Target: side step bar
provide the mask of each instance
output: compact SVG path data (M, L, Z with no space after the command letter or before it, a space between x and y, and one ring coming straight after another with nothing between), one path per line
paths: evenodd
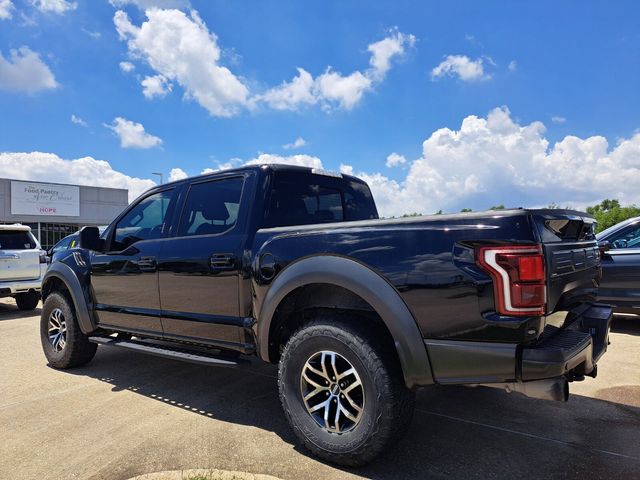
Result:
M196 351L169 345L156 343L151 343L129 339L125 339L107 336L91 336L88 341L101 345L113 347L118 347L166 358L190 362L205 365L229 367L235 367L246 362L245 360L232 358L200 351Z

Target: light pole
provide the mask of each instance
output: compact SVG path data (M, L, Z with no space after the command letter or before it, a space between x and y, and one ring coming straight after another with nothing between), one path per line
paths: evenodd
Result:
M159 172L152 172L153 175L156 175L160 177L160 183L162 186L163 182L163 173Z

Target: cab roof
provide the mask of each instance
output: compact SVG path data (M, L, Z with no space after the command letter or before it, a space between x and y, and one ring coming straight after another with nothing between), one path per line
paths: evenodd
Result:
M176 185L202 178L213 177L223 174L230 174L251 171L270 171L307 173L310 174L328 176L336 178L342 178L361 183L365 183L364 181L356 177L338 172L329 171L325 169L274 163L275 164L259 164L247 165L231 169L219 170L166 183L161 186L172 185Z

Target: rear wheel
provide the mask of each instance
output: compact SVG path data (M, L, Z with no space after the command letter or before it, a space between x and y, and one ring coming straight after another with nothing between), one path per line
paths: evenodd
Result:
M27 311L34 310L37 306L41 296L39 292L32 292L20 293L16 294L15 298L18 309L22 311Z
M97 344L89 342L88 338L81 330L77 322L73 305L67 297L58 292L52 292L46 299L42 310L40 326L41 340L44 353L50 365L55 368L65 369L80 366L89 362L95 355L97 348Z
M412 416L414 404L414 394L405 386L400 366L393 347L382 342L374 329L365 330L350 322L323 316L301 327L289 340L281 357L279 373L280 398L287 418L295 433L308 449L321 458L340 465L355 466L366 464L383 451L396 436L407 428Z

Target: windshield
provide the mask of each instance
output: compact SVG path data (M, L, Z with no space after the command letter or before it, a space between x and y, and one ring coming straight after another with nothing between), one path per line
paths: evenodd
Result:
M596 235L597 240L601 240L605 239L612 234L617 231L633 223L640 221L640 217L635 217L637 218L632 218L614 225L604 230Z

